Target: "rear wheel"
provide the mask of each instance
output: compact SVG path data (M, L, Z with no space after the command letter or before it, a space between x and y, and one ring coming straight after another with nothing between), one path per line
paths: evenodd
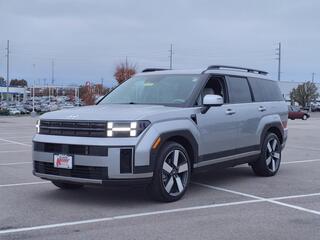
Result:
M164 144L160 151L157 159L156 166L152 183L148 187L149 194L156 200L161 201L168 202L177 201L184 195L189 184L191 171L191 166L189 157L187 152L182 145L175 142L169 142Z
M83 187L83 185L81 184L68 183L55 181L52 181L53 184L58 187L62 189L78 189Z
M302 118L302 120L307 120L308 117L305 113Z
M261 153L259 158L256 162L252 164L252 168L255 174L259 176L271 176L275 175L278 171L280 167L281 159L281 144L276 134L272 133L268 133L264 140L261 151Z

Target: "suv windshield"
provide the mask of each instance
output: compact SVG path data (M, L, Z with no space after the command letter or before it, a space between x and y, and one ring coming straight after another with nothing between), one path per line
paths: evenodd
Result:
M173 105L181 105L185 104L192 93L201 75L181 75L179 74L175 75L171 75L160 74L158 75L146 75L136 76L126 81L115 89L102 100L100 104L116 103L129 104L150 104Z

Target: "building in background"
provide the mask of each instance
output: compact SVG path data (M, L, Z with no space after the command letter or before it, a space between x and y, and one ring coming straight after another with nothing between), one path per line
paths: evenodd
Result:
M28 99L27 98L28 93L27 88L23 87L9 87L9 101L20 101L24 102ZM7 91L7 87L1 86L0 87L0 101L4 101L6 99Z

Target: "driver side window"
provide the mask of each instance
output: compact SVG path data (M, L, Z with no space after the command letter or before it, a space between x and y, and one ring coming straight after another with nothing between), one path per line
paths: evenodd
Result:
M210 78L205 86L202 90L199 96L196 101L196 106L202 106L202 101L205 95L212 94L219 95L223 97L224 101L225 104L226 102L226 97L225 99L226 94L226 90L225 86L224 79L220 77L213 77L211 78Z

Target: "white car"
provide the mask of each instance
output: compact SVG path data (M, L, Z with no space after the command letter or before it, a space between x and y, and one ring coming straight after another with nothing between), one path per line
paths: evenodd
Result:
M8 108L10 115L17 115L21 113L18 109L14 108Z

